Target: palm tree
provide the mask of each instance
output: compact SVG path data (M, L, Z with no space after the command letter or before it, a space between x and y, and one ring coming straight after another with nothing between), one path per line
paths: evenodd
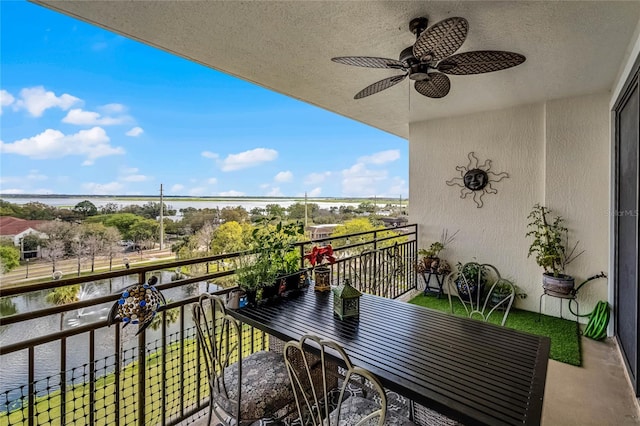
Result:
M163 315L165 319L165 323L168 327L168 325L176 322L179 318L179 308L174 308L165 311L164 315L161 313L156 314L148 327L154 330L158 330L162 325L162 321ZM172 299L167 299L167 304L173 303Z
M53 289L46 297L46 301L53 304L58 305L62 305L71 303L75 302L79 300L80 285L72 285ZM64 316L65 312L62 312L60 319L60 330L63 331Z

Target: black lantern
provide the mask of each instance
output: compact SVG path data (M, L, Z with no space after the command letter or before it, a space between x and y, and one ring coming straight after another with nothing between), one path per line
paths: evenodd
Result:
M334 314L338 316L341 320L348 317L359 317L359 300L362 293L355 288L351 286L349 278L345 279L343 284L333 289L334 307Z

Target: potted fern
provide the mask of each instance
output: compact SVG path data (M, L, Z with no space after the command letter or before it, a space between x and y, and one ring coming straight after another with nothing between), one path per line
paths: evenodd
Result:
M536 203L528 217L529 221L527 236L533 238L529 248L528 257L534 255L538 265L544 269L543 278L543 287L547 292L563 295L569 295L574 287L574 277L565 273L566 266L585 251L575 254L579 241L574 244L572 248L568 250L568 230L564 225L564 219L560 216L551 217L551 210Z

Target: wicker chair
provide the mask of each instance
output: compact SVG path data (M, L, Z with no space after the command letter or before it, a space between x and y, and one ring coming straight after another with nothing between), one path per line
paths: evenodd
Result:
M500 273L493 265L470 262L462 266L461 272L450 274L447 278L448 294L451 311L453 313L452 295L457 296L464 308L468 317L488 321L493 314L502 314L501 326L504 326L515 298L515 287L511 282L501 277ZM471 274L464 272L471 270L482 272ZM482 283L485 279L488 283Z
M223 300L216 295L203 294L193 306L192 311L200 347L204 354L204 359L209 382L210 394L208 424L210 424L214 413L218 421L227 426L258 424L265 419L276 419L284 417L294 409L294 396L292 392L286 367L281 354L269 351L259 351L243 358L242 354L243 342L242 324L226 313Z
M284 357L294 394L299 416L299 422L304 425L323 426L347 425L351 426L378 425L409 426L414 424L409 419L387 411L387 399L384 389L376 377L368 371L353 365L343 348L336 343L322 340L315 336L305 335L298 341L287 342L284 349ZM347 397L350 388L354 382L363 383L366 381L378 397L370 398L353 395ZM330 389L331 377L338 374L334 361L329 359L328 351L345 365L345 375L337 391ZM312 365L317 358L306 349L306 345L319 350L322 375L313 374ZM322 391L318 392L316 382L321 379ZM298 368L297 364L302 358L304 368ZM331 396L337 396L335 401Z

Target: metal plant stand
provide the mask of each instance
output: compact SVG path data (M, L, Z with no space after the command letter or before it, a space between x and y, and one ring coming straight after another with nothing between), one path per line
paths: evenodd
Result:
M425 287L423 291L423 295L432 294L437 294L438 299L444 294L443 291L444 278L447 274L440 274L436 272L420 272L421 275L425 283ZM435 276L436 283L432 286L430 284L432 276ZM437 287L434 285L437 284Z
M539 304L539 312L538 321L540 321L542 300L544 296L549 296L560 299L560 318L564 319L562 315L562 307L563 305L562 300L565 299L569 300L569 304L572 299L576 303L576 323L578 323L579 308L579 304L577 300L577 294L575 290L573 290L568 294L563 294L555 292L545 289L543 289L543 293L540 297Z

